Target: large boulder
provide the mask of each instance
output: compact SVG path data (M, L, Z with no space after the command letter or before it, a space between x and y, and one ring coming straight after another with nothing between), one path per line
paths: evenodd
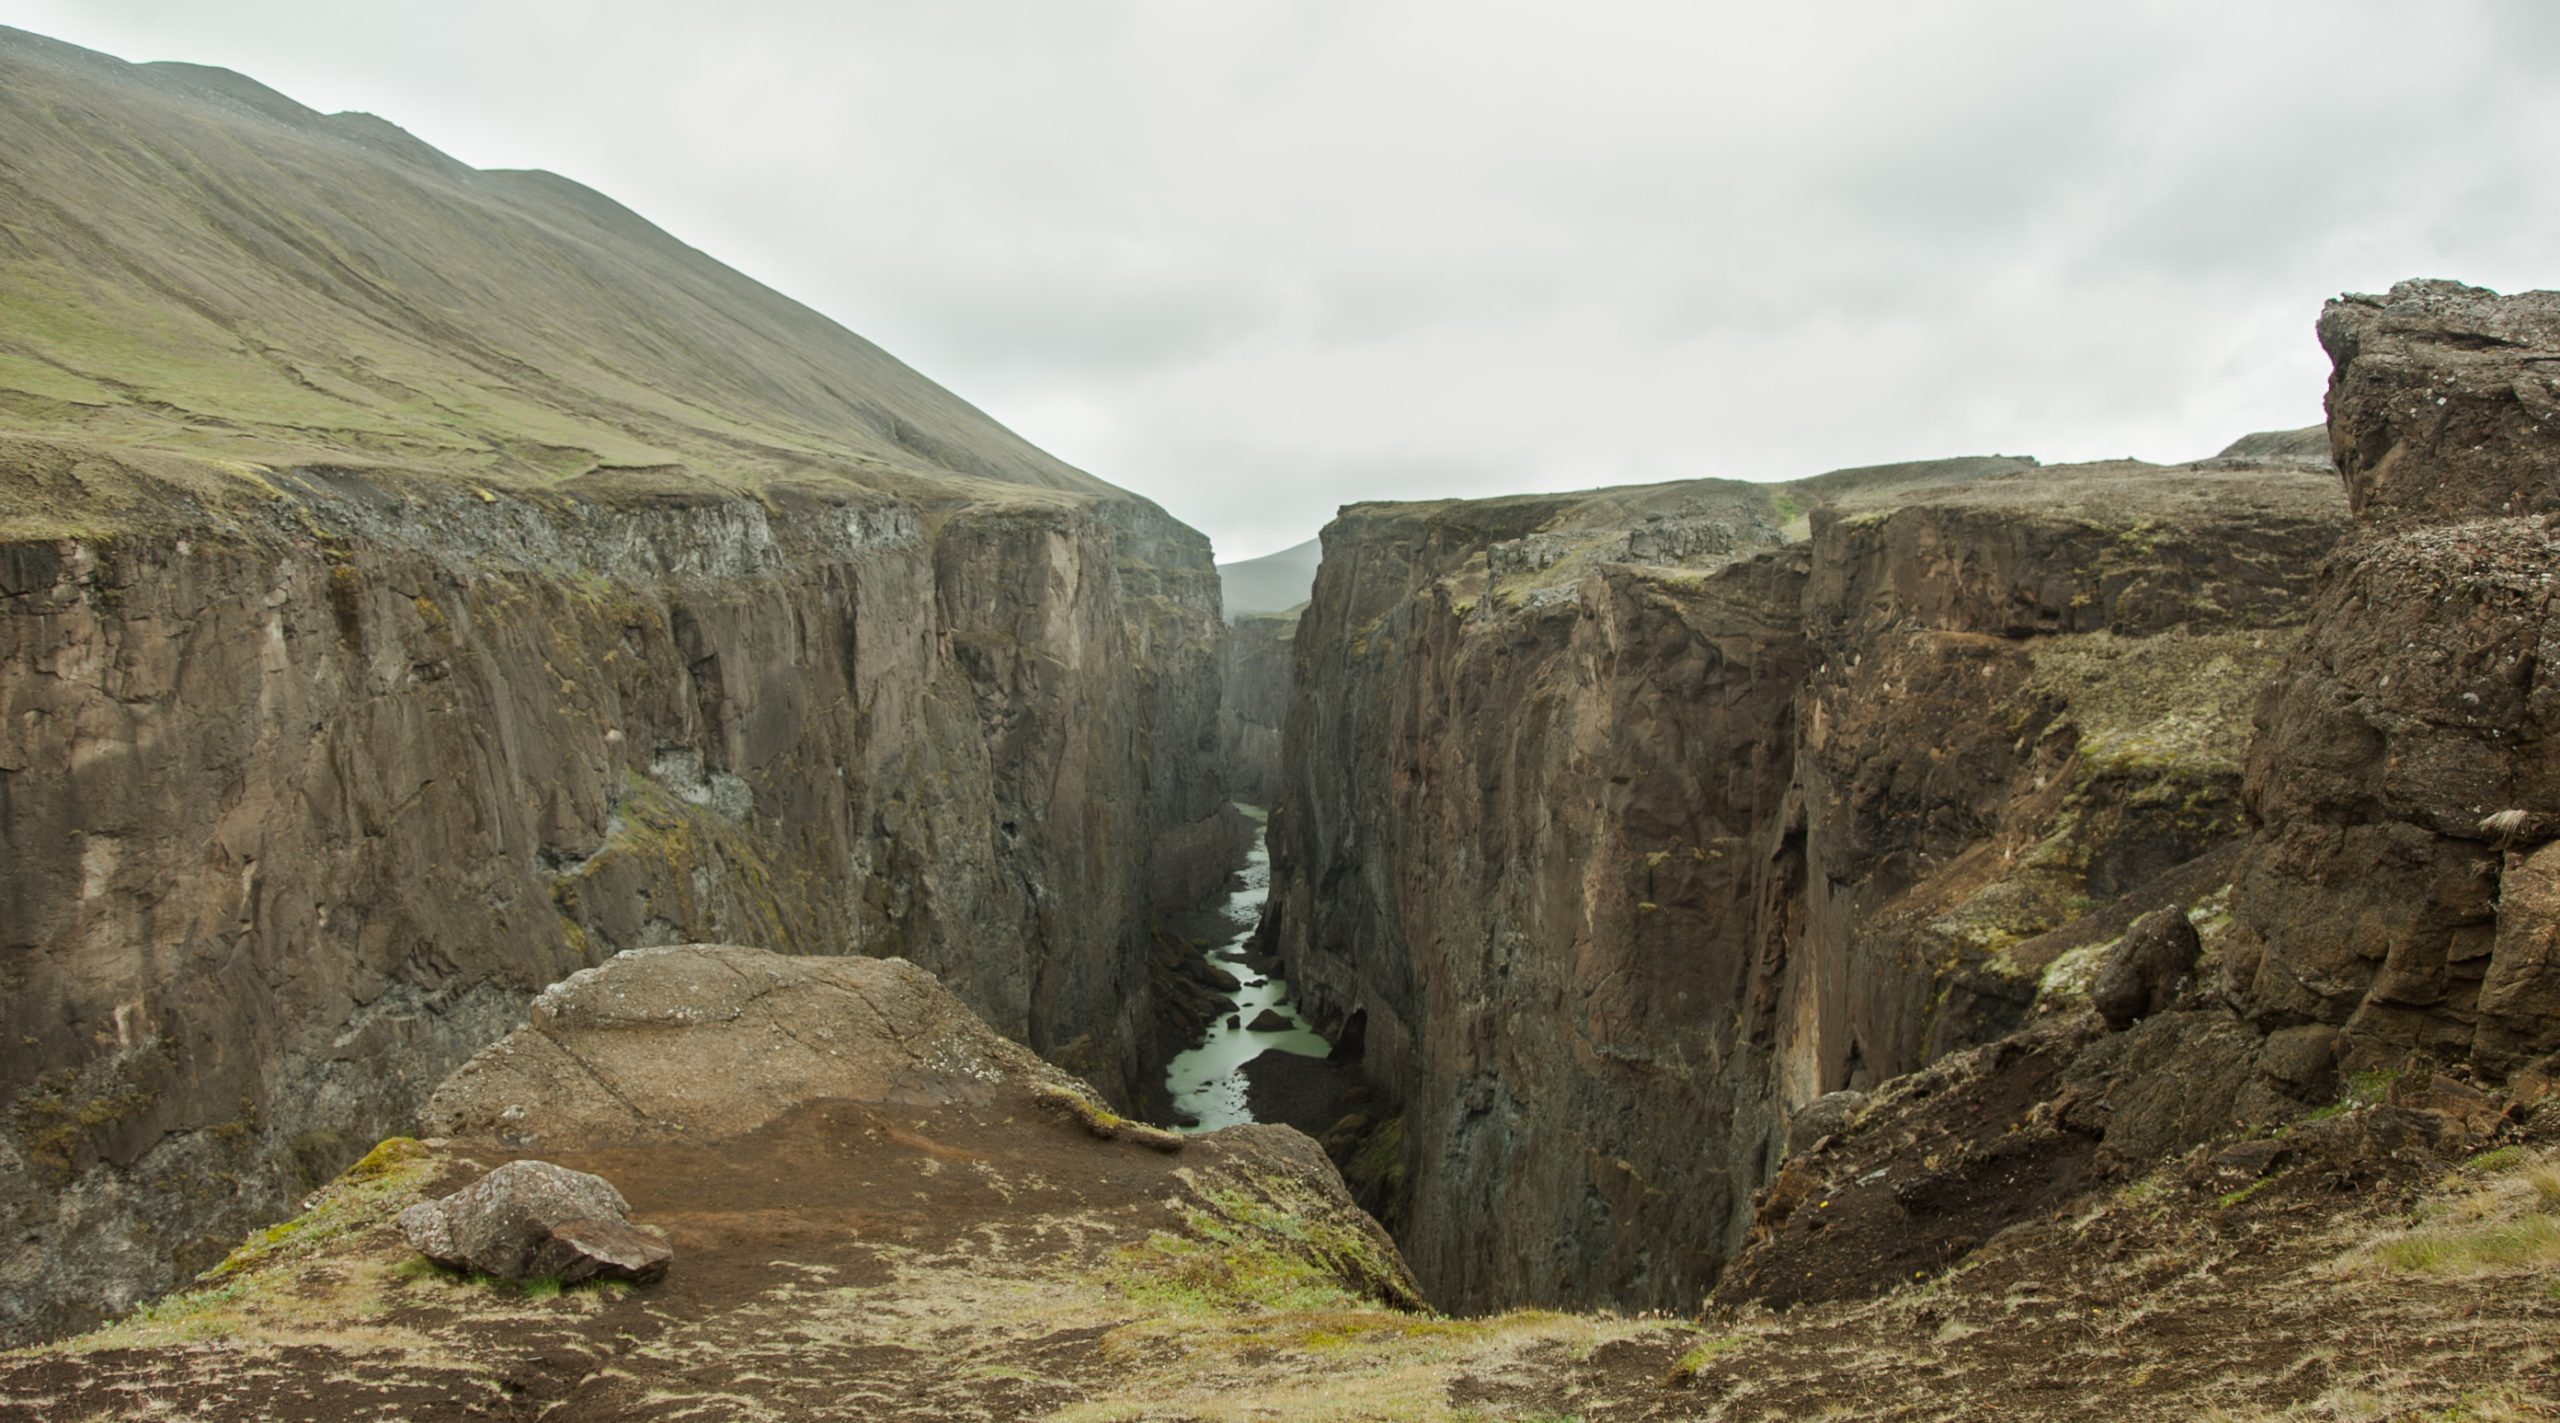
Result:
M408 1243L442 1266L509 1280L555 1277L567 1284L602 1277L651 1282L665 1274L673 1255L667 1244L627 1222L628 1204L612 1184L601 1177L538 1160L520 1160L502 1165L465 1189L403 1211L397 1221Z
M475 1056L437 1088L419 1118L429 1135L493 1140L518 1148L554 1141L582 1143L679 1136L696 1141L744 1135L804 1102L822 1097L927 1106L959 1101L990 1102L1003 1086L1067 1083L1072 1079L988 1027L929 973L904 960L783 955L737 946L695 945L630 951L548 988L533 1003L528 1024Z

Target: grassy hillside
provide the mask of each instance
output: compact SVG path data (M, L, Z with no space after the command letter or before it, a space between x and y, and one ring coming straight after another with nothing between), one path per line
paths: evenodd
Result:
M1320 541L1312 539L1274 554L1217 565L1224 597L1224 610L1229 619L1282 612L1307 602L1321 555Z
M591 497L762 490L780 484L1020 498L1108 491L840 326L689 248L603 196L547 172L474 171L368 114L321 115L232 72L178 64L133 64L0 27L0 426L40 442L0 448L0 528L62 520L87 491L29 474L63 449L113 455L114 477L243 478L314 464L497 488L566 490ZM87 484L113 481L93 462Z

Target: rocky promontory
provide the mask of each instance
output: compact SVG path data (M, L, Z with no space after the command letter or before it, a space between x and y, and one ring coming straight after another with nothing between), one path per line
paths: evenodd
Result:
M1261 1319L1273 1310L1324 1311L1328 1329L1392 1333L1421 1316L1409 1276L1380 1229L1355 1209L1315 1144L1286 1127L1235 1127L1166 1151L1124 1139L1093 1090L996 1032L912 963L698 945L626 952L542 992L526 1024L476 1055L437 1091L422 1120L429 1138L387 1140L289 1222L233 1253L202 1287L68 1348L0 1361L0 1406L41 1395L60 1417L83 1417L142 1392L189 1416L674 1418L708 1408L794 1418L1029 1418L1078 1401L1144 1400L1181 1381L1186 1356L1270 1352ZM657 1284L530 1288L428 1268L394 1223L402 1211L527 1159L602 1177L675 1252ZM1287 1386L1319 1398L1340 1385L1312 1368ZM1539 1326L1484 1327L1480 1354Z

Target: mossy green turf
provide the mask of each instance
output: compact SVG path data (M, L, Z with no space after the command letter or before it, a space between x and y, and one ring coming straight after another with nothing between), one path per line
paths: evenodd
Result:
M495 491L565 489L594 498L758 491L778 485L1011 498L1107 495L1109 487L1045 454L861 338L694 250L596 193L548 173L472 171L369 115L321 115L235 74L185 65L136 65L0 28L0 428L105 460L87 473L97 480L164 478L170 457L196 469L198 495L294 466L356 468ZM0 450L0 533L78 532L81 519L113 526L114 487L93 498L30 478L23 451Z

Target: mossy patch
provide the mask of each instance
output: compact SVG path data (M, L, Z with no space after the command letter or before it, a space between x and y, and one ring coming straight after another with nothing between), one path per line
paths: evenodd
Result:
M1672 1366L1666 1379L1667 1384L1680 1385L1688 1383L1707 1365L1739 1348L1744 1341L1738 1335L1724 1334L1704 1337L1684 1351Z
M1401 1262L1360 1219L1294 1178L1269 1177L1245 1186L1219 1184L1201 1188L1181 1208L1184 1230L1153 1232L1145 1241L1119 1248L1105 1277L1110 1288L1143 1307L1177 1314L1336 1311L1379 1305L1418 1310L1425 1308Z
M2410 1225L2382 1233L2341 1257L2334 1268L2345 1274L2415 1275L2466 1278L2560 1267L2560 1157L2513 1148L2516 1154L2485 1153L2449 1176L2436 1192L2418 1202ZM2486 1169L2474 1164L2489 1158Z
M1034 1095L1043 1107L1070 1120L1101 1141L1128 1141L1168 1153L1181 1151L1187 1140L1179 1134L1122 1117L1083 1092L1065 1085L1047 1085L1036 1089Z
M2020 697L2058 701L2078 731L2083 774L2129 773L2153 779L2174 770L2191 780L2199 776L2237 776L2245 759L2253 698L2280 664L2294 640L2291 634L2260 629L2216 632L2173 631L2140 638L2097 633L2052 638L2039 645Z
M152 1109L161 1101L161 1082L174 1068L168 1043L155 1049L128 1053L81 1073L64 1067L38 1076L9 1106L9 1124L26 1158L59 1186L96 1161L102 1141Z
M417 1199L417 1189L432 1169L433 1155L423 1144L409 1137L392 1137L379 1143L315 1197L305 1212L253 1235L200 1278L208 1284L313 1255L363 1229L383 1222Z

